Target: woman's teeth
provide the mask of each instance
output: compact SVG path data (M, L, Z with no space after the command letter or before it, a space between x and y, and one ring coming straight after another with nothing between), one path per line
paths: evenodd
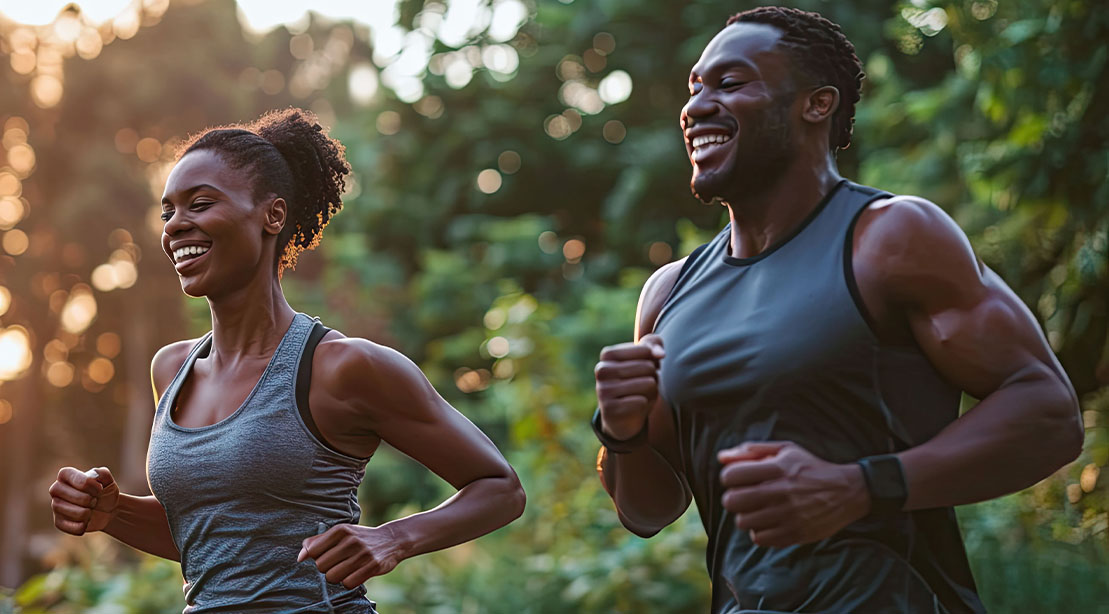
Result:
M175 262L180 262L206 253L209 249L208 247L195 245L193 246L188 246L177 249L173 253Z

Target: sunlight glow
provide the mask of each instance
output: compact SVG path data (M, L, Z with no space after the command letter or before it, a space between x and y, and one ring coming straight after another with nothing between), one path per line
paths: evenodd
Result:
M31 365L32 359L28 332L22 327L17 325L8 328L0 332L0 381L8 381L16 379L21 374Z
M19 1L6 3L0 9L0 13L13 21L28 25L41 26L51 24L62 9L69 3L65 0L37 0L33 1Z
M90 289L86 286L80 284L74 287L61 313L61 323L63 328L70 333L77 334L83 333L97 316L97 303Z

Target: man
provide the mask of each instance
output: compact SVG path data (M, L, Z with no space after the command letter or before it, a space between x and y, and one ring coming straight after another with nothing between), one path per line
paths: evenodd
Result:
M603 444L597 467L624 525L639 536L651 536L680 516L694 498L709 537L707 559L712 581L712 612L982 612L952 508L1028 487L1078 455L1083 435L1075 394L1030 312L996 275L978 261L963 233L941 209L921 198L892 195L840 179L834 153L849 144L862 72L853 48L836 25L814 13L766 6L736 15L709 44L690 73L690 99L680 114L696 197L704 201L721 200L732 220L715 239L686 258L660 268L643 287L636 318L635 342L606 347L596 368L599 408L593 424ZM982 400L973 410L958 418L960 390Z

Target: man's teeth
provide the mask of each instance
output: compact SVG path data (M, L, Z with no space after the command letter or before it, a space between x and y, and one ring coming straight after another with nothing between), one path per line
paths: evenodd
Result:
M694 137L691 142L693 148L697 148L707 144L719 144L730 140L731 136L722 134L708 134Z
M208 251L209 247L193 245L195 246L188 246L177 249L173 252L175 261L180 262L191 257L198 256Z

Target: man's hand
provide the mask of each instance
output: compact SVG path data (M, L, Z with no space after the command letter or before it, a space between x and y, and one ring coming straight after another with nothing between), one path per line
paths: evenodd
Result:
M602 428L609 435L618 440L630 439L643 429L653 404L658 395L658 374L659 362L665 355L661 337L653 334L643 335L639 343L626 343L605 347L595 368L596 389L601 415Z
M822 460L793 442L749 442L739 446L721 451L717 457L723 465L720 475L721 483L725 489L722 501L724 508L735 515L734 521L738 528L748 531L753 542L761 546L780 547L811 542L828 537L869 512L870 499L861 468L855 464L840 465Z
M399 541L393 531L386 528L378 528L349 524L339 524L316 536L305 539L297 559L298 563L308 558L314 559L317 567L331 583L341 583L348 589L360 585L372 577L383 575L393 570L403 558Z

